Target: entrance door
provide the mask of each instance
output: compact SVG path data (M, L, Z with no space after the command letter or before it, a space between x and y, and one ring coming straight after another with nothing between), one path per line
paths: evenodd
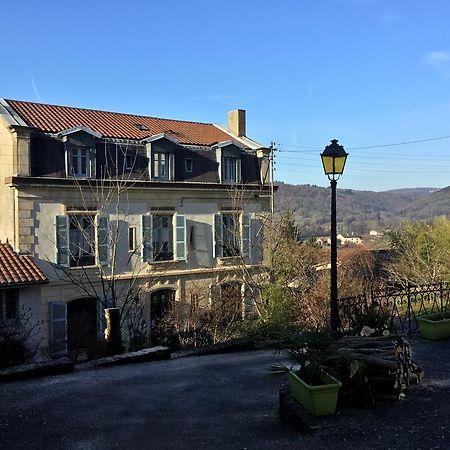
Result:
M68 302L67 307L67 346L69 351L84 349L91 347L97 341L97 302L95 299L87 298L81 298Z
M165 336L164 330L162 326L162 320L164 317L170 310L174 301L175 295L175 290L159 290L152 293L150 299L150 333L151 345L153 346L162 344Z

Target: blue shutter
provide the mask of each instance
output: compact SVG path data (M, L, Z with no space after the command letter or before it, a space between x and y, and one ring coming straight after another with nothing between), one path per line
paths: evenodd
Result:
M250 227L250 216L247 214L242 214L241 225L241 248L242 256L245 257L250 257L250 242L251 238Z
M58 302L51 302L49 305L49 345L52 355L56 356L65 354L67 351L67 307L66 303Z
M57 264L63 267L70 267L69 242L69 216L56 216L55 225L55 232L56 236L55 240L56 244L56 264Z
M105 317L104 313L105 305L107 305L107 299L102 302L99 298L97 301L98 315L98 335L99 339L104 339L104 333L106 321L105 323Z
M142 218L142 261L147 262L153 261L153 246L152 242L153 228L153 217L150 215L143 215Z
M175 237L176 235L176 260L187 260L186 235L186 220L184 215L177 214L175 222L176 224Z
M97 261L100 265L104 266L109 264L109 233L108 220L107 216L97 215L96 218L96 229L97 237L96 235L97 247Z
M213 235L213 257L217 258L223 256L223 223L221 214L214 214Z
M263 259L263 221L258 218L252 218L250 223L251 223L250 231L251 229L250 256L253 264L257 264L262 263Z

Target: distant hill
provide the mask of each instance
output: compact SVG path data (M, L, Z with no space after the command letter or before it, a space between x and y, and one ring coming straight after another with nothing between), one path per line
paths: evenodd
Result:
M450 186L444 189L424 188L401 189L379 192L353 190L349 189L337 189L337 196L338 209L337 213L339 230L344 233L366 234L373 229L380 231L398 226L404 220L423 220L442 215L450 215ZM311 185L292 185L280 183L276 199L277 210L282 211L290 209L293 213L301 229L301 233L306 236L326 234L329 232L330 216L330 189Z

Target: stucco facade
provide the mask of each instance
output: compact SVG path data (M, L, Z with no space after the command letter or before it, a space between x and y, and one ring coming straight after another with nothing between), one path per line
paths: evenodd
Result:
M179 133L173 123L167 133L155 133L150 128L143 139L108 138L80 121L74 129L48 132L42 124L37 127L33 117L20 109L22 103L2 100L0 104L0 143L2 158L0 166L0 240L9 242L18 253L30 255L49 280L48 284L29 290L23 301L33 308L33 316L41 323L41 349L52 353L52 339L56 329L67 334L68 326L51 305L62 305L60 312L66 311L71 302L84 297L97 297L97 302L106 306L107 301L97 293L106 291L101 286L105 279L113 279L116 292L125 292L127 283L139 285L150 303L153 292L173 292L173 301L179 304L188 303L193 296L202 291L201 300L207 308L212 287L231 280L240 284L242 294L243 314L251 310L251 301L246 294L244 273L257 272L262 261L261 242L263 219L269 208L267 168L269 152L256 142L210 124L181 124ZM99 229L95 229L95 244L91 245L92 260L87 265L73 257L73 217L94 217L96 225L100 215L105 218L106 234L100 239ZM222 220L225 215L236 222L235 255L227 252L225 236L216 234L226 232ZM91 293L73 283L73 275L86 278L93 289ZM105 168L111 155L115 155L114 169L108 172ZM100 261L100 240L106 238L103 259L108 261ZM166 248L162 254L154 250L159 238ZM84 242L89 225L75 238ZM198 142L185 144L182 139L194 141L198 130ZM76 174L71 166L76 164L83 174ZM218 131L225 136L221 142L216 142ZM134 164L125 176L125 169L131 160ZM236 126L242 130L242 113ZM90 153L72 148L89 148ZM68 229L60 228L64 218ZM163 218L168 224L158 226ZM134 157L127 159L127 150ZM101 318L98 322L101 334Z

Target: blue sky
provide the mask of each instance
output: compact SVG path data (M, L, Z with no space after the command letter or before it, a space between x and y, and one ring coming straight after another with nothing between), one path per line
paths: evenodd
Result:
M355 149L361 147L450 136L450 5L448 0L302 0L280 0L276 2L251 0L203 1L52 1L34 1L6 2L2 5L0 97L37 101L181 119L225 123L227 111L237 108L247 109L247 134L265 145L274 140L278 146L276 178L289 183L327 185L318 154L331 138L337 138L350 152L346 171L338 187L373 190L407 187L443 187L450 184L450 138L401 146Z

